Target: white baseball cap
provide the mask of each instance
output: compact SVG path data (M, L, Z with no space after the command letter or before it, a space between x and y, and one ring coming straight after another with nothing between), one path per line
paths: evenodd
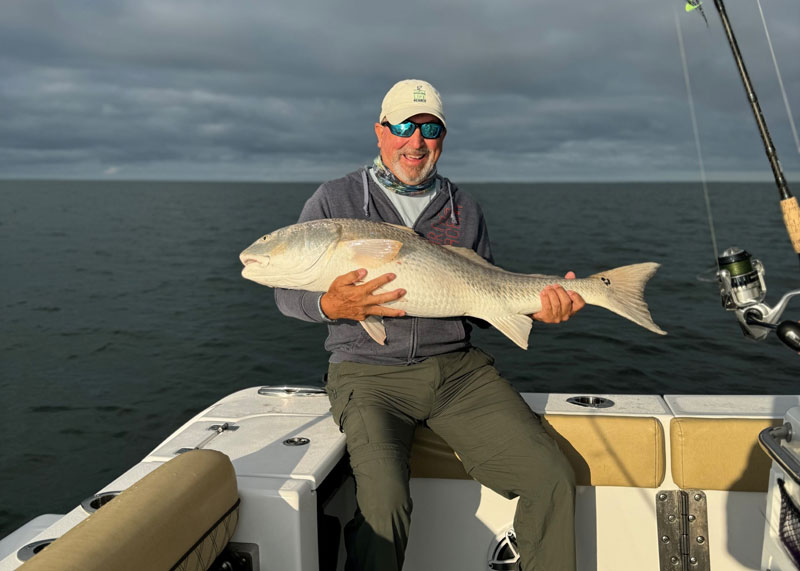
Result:
M388 122L392 124L398 124L415 115L427 113L436 116L446 126L442 102L439 92L428 82L416 79L405 79L395 84L386 94L383 100L379 119L379 123Z

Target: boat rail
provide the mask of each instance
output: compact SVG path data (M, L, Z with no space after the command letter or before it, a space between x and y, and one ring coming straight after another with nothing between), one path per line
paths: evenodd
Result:
M792 429L791 424L787 422L781 426L764 429L759 434L758 441L763 451L784 470L787 475L793 479L796 483L800 484L800 462L792 456L788 450L781 445L781 441L792 442Z

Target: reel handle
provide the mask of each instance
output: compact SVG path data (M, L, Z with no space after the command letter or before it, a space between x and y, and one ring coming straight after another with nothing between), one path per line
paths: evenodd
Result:
M796 352L800 352L800 323L789 320L785 320L777 325L776 330L776 334L781 341Z

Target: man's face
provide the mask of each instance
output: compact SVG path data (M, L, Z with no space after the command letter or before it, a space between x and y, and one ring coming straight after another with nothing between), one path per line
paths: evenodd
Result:
M435 139L424 139L418 127L410 138L404 138L393 135L388 127L375 123L375 130L378 145L383 163L399 180L408 185L417 185L424 181L434 170L441 152L446 131L443 130L439 138ZM418 114L407 119L416 123L441 122L432 114Z

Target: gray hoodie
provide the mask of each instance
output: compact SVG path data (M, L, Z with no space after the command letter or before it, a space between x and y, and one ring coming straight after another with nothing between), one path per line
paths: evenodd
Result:
M330 362L350 361L373 364L397 365L417 363L428 357L469 347L470 327L464 318L422 318L416 317L384 318L387 340L383 347L371 339L359 322L351 320L325 321L319 310L319 303L322 293L297 290L275 289L277 308L285 315L307 321L328 323L328 336L324 347L331 352ZM412 228L418 233L436 243L471 248L487 260L492 261L489 239L482 211L474 199L450 183L449 179L441 178L440 191L421 214ZM365 169L360 169L342 178L327 182L318 188L305 204L298 222L327 218L352 218L386 222L403 225L402 219L381 188L374 182Z

